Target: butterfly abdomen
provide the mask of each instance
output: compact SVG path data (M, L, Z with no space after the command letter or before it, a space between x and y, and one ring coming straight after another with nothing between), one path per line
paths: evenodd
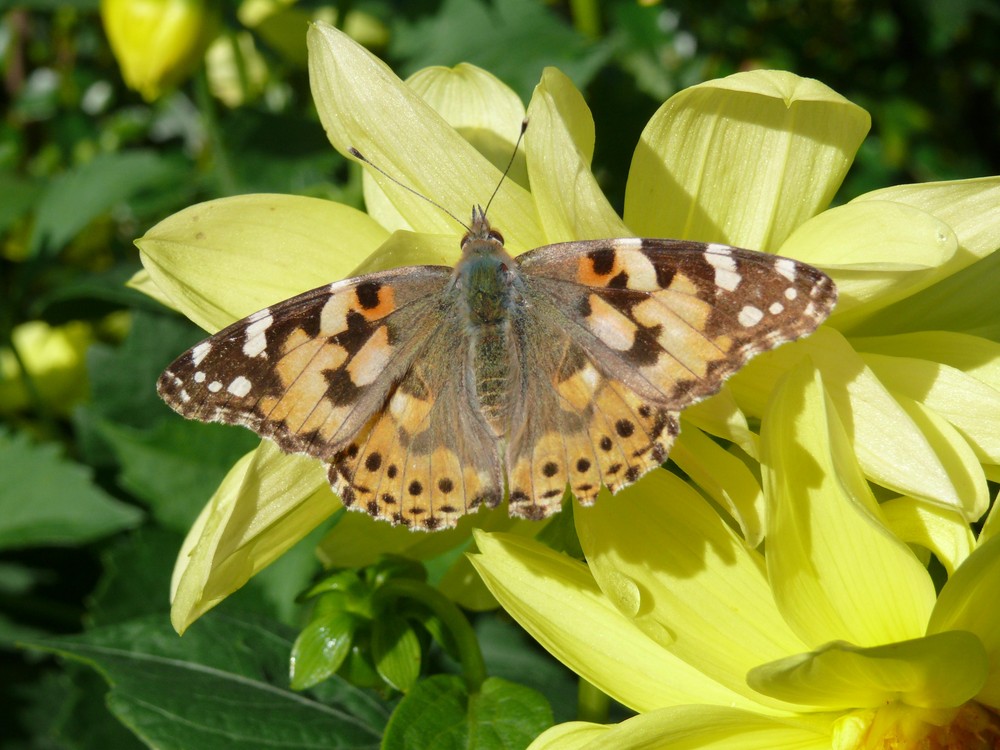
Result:
M463 311L469 347L468 358L471 388L476 406L498 438L505 434L510 410L512 361L511 325L520 297L517 272L504 254L472 254L456 268L457 283L463 294Z

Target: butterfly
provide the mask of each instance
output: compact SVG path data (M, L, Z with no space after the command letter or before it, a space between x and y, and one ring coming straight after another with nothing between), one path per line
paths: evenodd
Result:
M838 296L832 279L816 268L794 260L724 245L664 239L623 238L552 243L513 258L479 206L461 243L462 257L456 267L426 266L403 267L346 279L309 291L255 313L199 343L172 363L157 382L160 395L174 410L191 419L244 425L289 452L317 457L326 465L330 485L346 506L415 530L452 527L459 517L484 505L495 508L507 496L511 516L540 520L559 510L567 487L583 505L593 503L602 485L615 493L662 463L679 432L679 411L718 392L725 380L755 355L812 332L830 313Z

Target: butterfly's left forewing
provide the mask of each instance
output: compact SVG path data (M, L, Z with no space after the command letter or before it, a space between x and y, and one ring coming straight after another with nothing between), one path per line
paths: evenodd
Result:
M718 244L628 238L615 240L574 242L540 248L517 258L539 293L552 300L569 327L570 334L612 377L648 398L656 398L676 411L716 393L724 380L757 354L812 332L828 316L837 299L833 280L816 268L794 260Z

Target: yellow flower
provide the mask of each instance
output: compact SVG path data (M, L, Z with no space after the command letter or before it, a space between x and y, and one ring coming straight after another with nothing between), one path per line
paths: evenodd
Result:
M930 285L987 254L990 231L966 221L976 211L949 208L990 199L998 185L945 184L936 192L872 197L824 213L870 124L866 113L818 82L779 72L757 71L703 84L675 95L649 122L634 155L622 219L607 202L589 168L595 137L593 121L581 95L560 72L546 69L526 111L530 122L522 152L489 211L514 253L559 240L640 235L718 241L800 257L830 270L842 288L844 330L853 333ZM146 271L133 282L211 332L281 299L349 275L393 266L456 261L461 230L445 213L403 189L365 173L366 214L331 202L291 196L242 196L194 206L161 222L138 241ZM803 356L831 352L820 365L866 476L899 496L897 523L944 545L985 507L983 461L968 461L973 440L989 460L988 420L963 432L946 428L955 416L902 391L891 393L840 333L827 327L810 340L782 348L715 398L685 412L685 426L671 456L703 490L730 512L752 547L760 543L765 525L764 496L753 469L761 441L746 417L760 418L775 381ZM515 94L489 74L469 65L421 71L404 84L380 61L332 27L316 23L308 33L310 75L317 108L331 143L344 154L352 146L382 168L460 217L493 193L526 110ZM267 441L233 469L189 535L175 572L173 621L182 630L339 508L317 462L285 455ZM320 548L328 564L363 564L380 550L426 557L463 540L472 521L430 539L350 514ZM469 606L486 606L490 601L466 569L453 574L450 594ZM952 367L973 378L992 376L988 369L956 361ZM500 512L475 521L495 529L512 523ZM350 528L361 524L369 535L362 550ZM954 451L942 458L937 445L948 440ZM730 440L728 451L707 434ZM919 523L937 513L941 524ZM537 531L529 522L520 533Z
M991 594L1000 584L1000 539L985 541L961 563L939 594L915 551L887 531L885 515L867 485L818 367L803 358L780 381L767 409L761 443L766 498L766 555L754 549L688 484L665 470L614 497L602 497L592 508L576 510L577 529L588 565L555 553L535 541L498 534L480 534L474 563L499 601L544 646L587 680L641 714L616 726L573 723L554 727L535 741L532 749L676 747L878 749L967 748L973 735L987 748L1000 739L1000 612Z
M216 32L219 21L219 3L215 0L101 0L101 16L114 54L118 62L127 86L140 92L147 101L154 100L188 76L200 64L206 48Z
M0 413L11 414L26 408L31 404L33 389L46 406L62 415L68 415L72 409L86 394L87 386L85 359L86 350L93 341L93 331L88 324L76 321L55 328L42 321L30 321L17 326L12 333L12 341L17 353L0 346Z

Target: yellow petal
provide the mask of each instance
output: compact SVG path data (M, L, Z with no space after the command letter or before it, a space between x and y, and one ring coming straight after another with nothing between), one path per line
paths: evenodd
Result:
M990 511L987 516L984 522L977 540L977 545L981 546L987 541L1000 533L1000 489L994 496ZM1000 484L1000 467L986 467L994 470L990 476L990 480L996 483Z
M860 470L837 413L824 390L819 371L805 359L779 385L762 422L762 476L767 504L767 569L779 609L801 639L812 646L841 638L867 647L920 636L934 603L934 587L925 569L905 544L896 539L882 523L879 508Z
M877 707L897 700L910 706L928 708L950 708L960 706L977 694L987 675L988 662L981 641L970 632L950 631L935 635L871 648L858 648L847 643L830 643L812 653L799 655L756 668L748 674L748 682L757 690L776 698L835 709Z
M142 293L148 296L169 308L176 309L173 302L159 286L155 283L147 270L143 268L135 272L131 278L126 282L126 286Z
M341 506L330 490L320 463L312 459L285 454L270 441L263 441L260 446L235 464L189 533L177 560L172 580L171 621L180 634L195 620L242 586L254 575L280 556Z
M894 398L905 411L927 441L948 477L958 499L958 504L936 500L930 500L946 509L959 511L968 522L976 521L986 512L989 502L987 481L983 468L969 444L955 428L934 411L900 393L895 393Z
M854 203L870 201L892 201L914 207L933 215L948 224L957 236L962 250L966 255L966 264L986 256L1000 247L1000 220L996 208L1000 203L1000 175L974 179L894 186L870 192L855 199Z
M763 539L764 496L759 483L746 464L692 425L686 425L670 452L670 457L686 475L720 506L726 510L738 524L749 547L756 548Z
M477 533L476 539L480 552L471 556L471 561L499 602L542 646L583 678L633 710L648 711L658 707L692 702L750 706L754 704L731 692L676 658L640 631L605 598L585 565L529 539L500 533L491 534Z
M902 204L878 201L867 201L827 210L801 225L778 250L779 254L799 259L820 266L836 280L839 301L828 323L842 329L855 325L866 316L930 285L937 279L951 272L948 264L958 249L957 237L948 225L930 214Z
M927 627L928 635L953 630L966 630L976 635L982 642L990 661L990 674L977 699L1000 711L1000 611L1000 607L996 606L997 591L1000 591L1000 538L994 536L975 550L949 579L941 591Z
M525 111L523 104L515 92L490 73L475 66L463 63L452 68L438 67L425 68L407 79L406 84L471 145L498 169L504 170L514 152ZM395 229L408 229L412 228L393 203L393 199L385 194L371 171L366 170L363 185L366 208L384 227ZM528 185L527 173L523 151L519 151L507 178L524 187ZM468 196L484 204L489 196ZM467 221L467 212L464 206L458 217ZM458 248L457 238L452 234L452 243ZM452 226L453 233L458 227Z
M794 748L798 750L831 750L830 719L823 715L790 719L770 718L734 708L709 706L678 706L650 712L629 719L617 725L600 725L577 722L558 725L542 734L529 746L529 750L740 750L774 750L778 748Z
M798 77L788 72L755 70L687 88L667 101L646 125L633 158L626 194L625 221L639 236L662 236L721 242L762 250L776 250L795 228L827 206L836 191L871 123L867 113L818 81Z
M961 508L964 501L956 489L949 467L962 469L961 464L945 465L935 451L935 447L908 412L886 389L842 336L832 328L823 326L807 339L790 344L756 358L730 381L729 385L743 410L751 414L761 414L774 384L806 354L811 357L823 374L824 384L850 439L858 460L869 479L900 494L917 497L944 507Z
M691 486L667 471L657 470L613 497L603 493L592 507L575 509L577 531L593 575L609 599L646 634L688 664L737 693L749 695L744 679L747 670L760 663L803 650L802 644L780 616L763 570L764 560L744 542Z
M985 463L1000 464L1000 390L991 387L957 369L935 362L909 357L887 356L880 354L865 354L864 360L882 382L895 394L903 394L921 403L949 421L969 443L980 460Z
M581 239L592 239L631 236L630 232L607 201L590 169L595 137L593 118L581 94L564 74L554 68L546 68L529 104L525 147L533 197L546 235L546 241L551 243Z
M908 497L900 497L880 503L880 508L886 525L903 542L918 545L932 551L950 576L970 553L977 541L967 523L957 511L946 509Z
M941 363L957 369L1000 392L1000 343L976 336L950 331L921 331L890 336L868 337L851 337L851 343L857 351L902 357L910 357Z
M500 170L504 170L510 160L519 137L521 124L525 116L525 105L514 91L490 72L471 64L462 63L451 68L435 67L422 69L408 78L405 83L416 93L470 144ZM523 186L527 187L527 174L523 155L520 151L508 177Z
M454 266L461 256L459 243L455 235L437 235L402 231L396 231L348 275L357 276L391 268L413 265L431 265Z
M759 439L757 434L750 430L747 420L728 385L724 385L718 394L683 411L682 422L690 422L709 434L726 439L735 444L751 457L756 458L759 454Z
M388 235L370 217L355 209L329 201L289 195L259 194L231 197L194 205L161 221L136 241L144 266L165 297L195 323L212 332L273 303L349 275Z
M343 154L353 146L382 169L418 193L431 198L459 217L469 215L473 203L489 199L502 173L468 143L416 93L397 78L385 64L340 31L319 21L308 30L310 83L320 119L332 144ZM544 243L530 194L513 181L503 181L490 216L503 233L512 249L521 250ZM377 179L408 226L417 231L458 234L453 220L437 208L403 188L388 183L380 175Z

